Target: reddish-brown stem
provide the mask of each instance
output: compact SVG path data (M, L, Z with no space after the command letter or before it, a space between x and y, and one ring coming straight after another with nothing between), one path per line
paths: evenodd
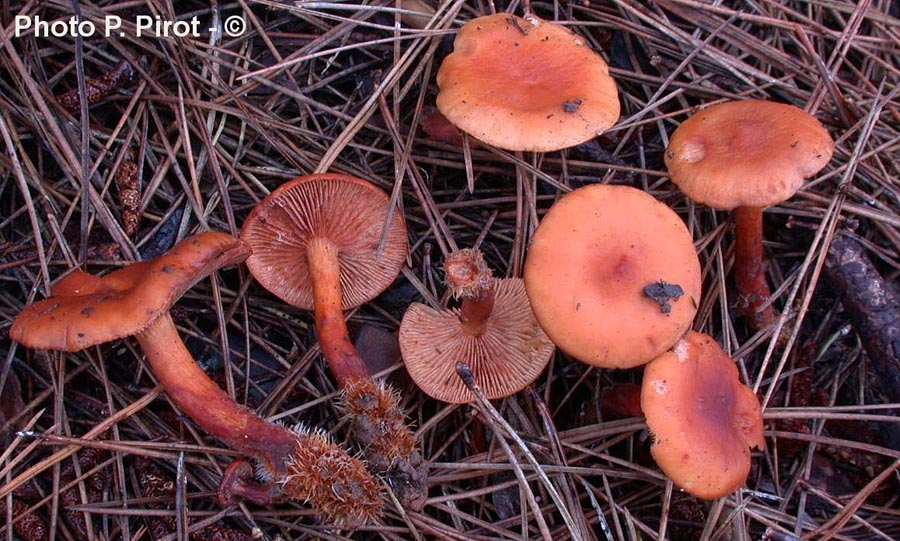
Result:
M771 304L763 307L771 295L766 279L763 246L763 209L759 207L739 207L735 209L736 231L734 273L739 302L751 330L757 331L768 327L775 323L775 312Z
M472 336L478 336L483 333L494 306L495 295L494 291L493 282L489 285L479 290L470 296L464 297L461 304L460 315L460 320L463 332Z
M636 384L628 383L618 383L603 392L600 401L600 410L606 420L633 417L643 417L643 412L641 406L641 386Z
M260 468L261 482L255 484L250 463L240 458L227 470L220 486L219 500L227 504L241 497L263 505L284 499L309 502L328 519L352 525L362 525L381 514L381 498L378 484L362 462L352 457L320 433L308 433L268 422L234 401L212 381L194 360L184 345L170 316L165 314L136 336L146 355L152 370L174 403L200 427L232 448L252 457Z
M136 335L154 374L178 408L206 432L220 439L230 447L255 458L273 473L287 471L286 461L292 456L298 437L286 428L263 419L247 408L238 404L221 389L198 364L186 348L170 316L165 314L158 318L146 329Z
M307 250L310 278L312 283L315 309L315 325L319 342L323 355L338 383L343 387L359 379L371 379L371 374L362 358L350 340L342 308L342 287L340 281L340 268L337 249L333 243L325 239L315 238L308 243Z
M314 238L307 244L307 257L315 310L315 325L321 350L333 374L342 388L345 411L351 419L356 436L365 449L365 455L371 468L390 479L389 483L402 505L412 509L420 509L427 495L426 476L427 465L416 450L415 437L405 423L398 396L388 388L373 381L371 372L350 340L343 313L338 251L334 244L326 239Z

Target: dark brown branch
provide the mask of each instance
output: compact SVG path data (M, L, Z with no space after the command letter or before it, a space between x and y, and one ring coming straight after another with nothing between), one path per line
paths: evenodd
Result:
M875 379L890 402L900 403L900 299L895 291L879 274L866 254L863 245L848 235L838 235L832 243L826 260L825 275L833 290L837 292L854 328L858 334L877 374ZM886 432L886 438L893 449L900 449L900 426L891 423Z

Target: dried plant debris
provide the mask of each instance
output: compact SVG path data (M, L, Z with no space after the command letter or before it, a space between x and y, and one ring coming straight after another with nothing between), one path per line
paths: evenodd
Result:
M672 307L669 301L677 301L680 297L684 295L684 291L680 285L676 284L669 284L663 280L644 286L643 292L644 296L656 302L660 305L660 311L665 314L671 313Z
M174 510L175 488L174 476L167 473L150 459L139 456L134 463L138 484L144 498L152 501L146 507L156 510ZM190 541L249 541L254 538L249 531L220 524L212 524L190 533ZM146 515L146 521L153 539L161 539L176 532L177 528L174 513L169 515Z

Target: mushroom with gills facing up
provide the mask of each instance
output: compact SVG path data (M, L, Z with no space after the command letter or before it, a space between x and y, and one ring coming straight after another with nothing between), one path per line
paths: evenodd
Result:
M461 28L454 41L454 51L441 63L436 80L440 91L436 99L439 110L449 121L476 139L505 150L546 152L572 147L595 137L615 123L620 113L617 88L602 57L590 48L587 42L567 28L528 13L524 18L506 12L471 19Z
M525 287L538 322L557 347L582 362L604 368L625 369L645 364L669 348L689 329L697 309L701 293L700 264L689 232L677 214L645 192L630 187L597 184L579 188L563 196L551 207L538 226L527 254L524 276Z
M495 279L479 251L464 249L450 254L445 261L446 280L454 296L462 299L460 309L437 310L419 303L412 303L401 322L399 337L402 356L410 376L426 394L448 403L473 403L477 399L457 375L457 362L464 362L470 366L476 382L490 399L506 397L519 391L535 380L548 363L555 347L537 323L531 310L522 280L517 278Z
M752 390L741 382L734 362L710 336L691 331L669 351L656 358L645 367L641 396L641 406L653 438L651 453L659 466L678 487L699 498L714 499L727 496L746 482L751 462L750 447L765 448L760 403Z
M143 350L152 371L175 405L205 431L221 440L230 447L254 459L265 482L260 485L249 484L247 479L233 477L236 470L229 468L220 491L220 499L227 503L237 495L262 503L290 499L309 503L328 520L348 526L359 526L379 517L381 512L380 485L361 462L319 433L294 430L265 420L236 402L217 386L195 361L181 339L169 312L181 295L200 280L222 267L242 262L249 254L251 248L245 243L225 233L205 232L186 239L158 258L133 264L100 277L77 270L56 284L53 297L28 305L15 320L9 332L10 338L28 347L72 352L109 341L134 335ZM243 460L232 463L242 469Z
M404 219L399 212L391 212L388 195L364 179L341 174L314 174L300 177L281 185L255 207L244 223L240 236L254 249L247 261L248 268L261 285L290 305L315 312L315 328L323 356L342 389L342 402L371 469L386 478L402 504L411 509L420 509L427 494L426 480L427 466L417 448L414 435L406 424L397 393L384 383L374 381L371 372L350 340L343 312L371 300L394 281L406 259L408 244Z
M830 161L833 151L833 142L825 127L814 117L796 106L759 100L746 100L712 105L683 122L673 133L664 156L672 180L690 199L716 209L735 210L735 235L734 268L738 300L750 328L754 332L770 326L775 322L775 312L768 300L771 294L766 280L763 247L763 208L783 202L793 196L807 178L817 173Z

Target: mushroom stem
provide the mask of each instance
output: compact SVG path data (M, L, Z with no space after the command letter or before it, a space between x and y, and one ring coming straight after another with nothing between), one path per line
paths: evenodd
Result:
M159 317L144 330L136 335L154 374L169 396L179 409L193 420L206 432L220 439L231 448L258 459L273 472L286 472L286 460L291 454L297 440L297 436L283 426L268 422L234 401L212 380L193 358L185 346L169 313Z
M343 313L342 292L338 251L334 243L322 238L313 238L307 244L307 255L310 280L312 284L315 315L315 325L322 354L342 389L343 409L351 420L356 437L365 449L364 454L372 470L386 475L401 503L411 509L420 510L427 495L426 476L427 464L416 449L415 436L406 424L404 415L399 404L399 395L388 386L375 382L370 371L356 348L350 340Z
M765 270L765 259L763 249L763 207L744 206L735 209L736 230L734 267L736 287L743 313L751 330L756 331L769 327L775 322L775 312L771 304L763 307L771 295L766 279Z
M482 252L476 249L462 249L448 255L445 262L445 272L447 284L454 297L462 298L459 317L464 333L471 336L479 336L484 333L486 325L494 307L495 295L494 281L492 277L492 272L485 262Z
M355 380L371 379L371 374L360 355L350 340L342 308L342 287L340 281L340 267L337 248L332 242L321 238L314 238L308 242L307 251L310 279L312 283L315 309L315 326L322 352L332 372L343 388Z
M163 314L136 336L154 373L174 403L202 429L220 439L230 447L252 457L259 467L260 485L253 484L251 464L240 458L227 469L219 490L219 500L227 505L241 497L262 505L285 499L309 502L330 520L351 526L363 525L380 514L381 502L379 486L361 461L350 456L321 433L295 430L267 421L233 400L200 368L184 345L170 315Z
M461 304L459 316L463 332L472 336L479 336L484 333L488 321L494 306L495 294L493 283L470 296L464 297Z

